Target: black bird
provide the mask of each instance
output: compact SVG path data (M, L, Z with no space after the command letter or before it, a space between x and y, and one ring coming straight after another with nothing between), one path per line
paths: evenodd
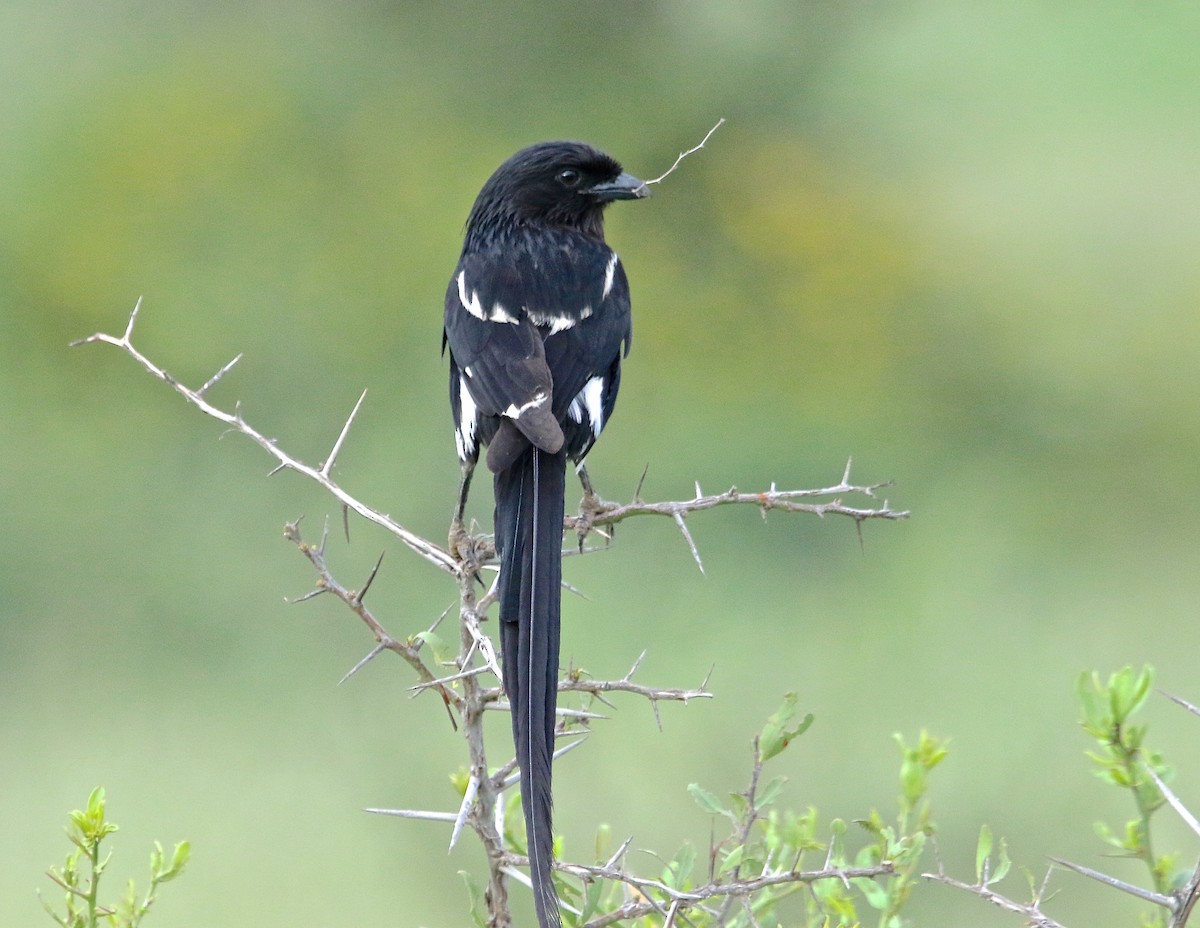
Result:
M504 162L483 186L469 215L463 249L446 294L443 348L450 348L450 395L462 480L452 531L460 534L470 479L482 445L488 446L486 463L494 475L495 541L500 561L499 604L504 684L510 703L537 916L541 928L561 925L552 879L551 778L559 656L560 597L566 460L581 462L612 415L618 389L622 356L628 352L631 336L630 291L620 260L604 241L603 210L613 200L646 198L649 188L606 154L580 142L554 141L526 147Z

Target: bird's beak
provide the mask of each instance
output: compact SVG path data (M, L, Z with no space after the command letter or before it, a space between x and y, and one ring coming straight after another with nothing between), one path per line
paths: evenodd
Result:
M603 202L618 200L639 199L651 196L650 187L643 181L627 173L623 173L611 182L596 185L588 189L587 193Z

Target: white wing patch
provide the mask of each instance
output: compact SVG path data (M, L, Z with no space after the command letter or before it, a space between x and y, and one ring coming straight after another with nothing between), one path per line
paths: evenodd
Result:
M568 416L577 423L583 424L583 417L586 413L588 422L595 437L598 438L603 428L603 408L602 397L604 386L604 379L598 375L588 380L584 386L572 401L567 412Z
M605 276L602 294L602 300L608 297L613 287L615 272L619 259L618 255L614 252L610 257L605 272Z
M545 404L549 397L548 393L542 392L534 396L534 398L518 407L514 402L510 406L502 412L503 416L514 419L519 419L523 414L531 409L538 408Z
M471 290L468 297L468 289L465 277L465 271L461 271L457 278L458 291L461 305L466 309L469 314L483 321L497 322L515 324L519 322L519 318L511 314L498 301L493 304L490 314L484 311L477 290Z
M460 375L459 394L459 423L455 433L455 437L458 455L461 461L467 461L473 458L477 452L478 408L468 388L466 377Z
M537 327L549 327L549 335L553 335L571 328L577 324L593 315L593 308L589 305L585 305L580 311L577 318L566 315L558 315L531 310L526 307L522 307L529 320Z

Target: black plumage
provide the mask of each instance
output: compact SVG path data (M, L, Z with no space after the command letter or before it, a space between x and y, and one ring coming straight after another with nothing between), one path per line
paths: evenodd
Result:
M646 197L650 189L602 152L579 142L547 142L521 150L501 165L481 189L469 216L463 250L446 293L443 345L450 350L450 397L463 481L454 521L459 529L471 474L483 445L494 479L496 544L501 563L499 603L504 685L510 701L537 912L540 928L561 924L552 882L551 775L558 673L561 564L566 460L581 461L611 417L619 385L621 361L631 342L630 290L620 260L604 241L603 210L610 201Z

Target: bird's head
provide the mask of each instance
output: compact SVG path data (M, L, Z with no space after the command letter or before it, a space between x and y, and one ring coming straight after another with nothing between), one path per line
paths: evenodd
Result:
M481 189L468 221L468 230L482 232L490 227L530 224L571 227L597 238L603 238L603 208L613 200L643 198L650 195L650 188L642 181L625 172L616 160L587 144L571 141L554 141L540 143L518 151L498 168Z

